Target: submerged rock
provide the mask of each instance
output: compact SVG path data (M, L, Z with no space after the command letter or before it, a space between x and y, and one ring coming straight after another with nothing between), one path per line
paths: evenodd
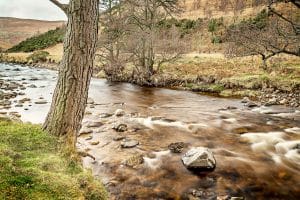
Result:
M115 141L120 141L126 138L125 136L119 135L115 137L112 139Z
M102 113L102 115L101 113L99 117L102 118L108 118L114 115L107 113Z
M45 104L49 103L45 100L43 100L34 102L36 104Z
M188 198L189 199L196 199L203 200L201 199L210 200L216 200L217 198L217 193L215 191L211 191L207 189L203 189L199 188L200 189L191 189L189 192L192 197Z
M132 148L137 146L138 144L139 146L139 142L135 140L125 139L121 142L121 147L124 148Z
M86 141L91 140L93 139L93 136L89 136L84 140L88 140Z
M88 128L82 128L79 133L79 136L82 135L93 133L93 130Z
M191 148L182 158L182 161L184 165L187 169L196 170L194 169L205 170L213 170L216 166L216 161L214 157L212 152L207 148L201 147Z
M96 122L98 121L94 122L88 122L86 125L87 128L93 128L103 126L103 123L101 122Z
M20 103L30 102L32 100L29 98L23 98L19 100L19 104Z
M37 88L37 86L33 84L32 84L27 87L29 88Z
M101 142L97 141L93 141L89 143L92 145L97 145Z
M183 142L177 142L175 143L171 143L168 147L169 150L173 153L181 153L186 146L187 148L187 144L186 144Z
M245 106L250 108L257 107L258 107L258 104L255 103L251 101L247 103L246 102Z
M144 160L143 155L139 154L138 155L134 155L129 158L126 160L124 162L125 165L130 167L135 168L139 165L144 163Z

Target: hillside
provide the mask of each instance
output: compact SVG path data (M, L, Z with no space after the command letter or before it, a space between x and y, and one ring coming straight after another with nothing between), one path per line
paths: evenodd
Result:
M53 46L61 42L62 44L65 33L65 28L59 27L53 30L50 30L45 33L44 33L28 38L17 45L12 47L13 48L8 49L8 52L31 52L37 50L43 49L48 47Z
M23 19L0 17L0 48L8 49L9 48L28 38L34 36L32 35L43 33L56 28L57 27L61 26L66 22L60 21L46 21L27 19Z
M255 16L259 12L261 11L265 1L263 0L207 0L182 0L181 6L183 10L179 18L195 19L200 18L218 18L222 17L231 20L237 17L237 13L240 18L247 17Z
M262 7L264 0L248 0L244 1L230 0L219 0L221 1L213 0L181 0L182 11L178 17L181 18L191 19L206 18L218 18L222 17L227 20L231 21L236 19L236 14L243 18L249 17L255 15L262 10ZM46 21L27 19L10 18L6 17L0 17L0 49L8 49L25 40L37 34L41 34L54 29L64 24L66 22L60 21Z

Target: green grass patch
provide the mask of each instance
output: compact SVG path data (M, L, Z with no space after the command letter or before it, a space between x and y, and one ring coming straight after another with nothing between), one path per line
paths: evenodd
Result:
M269 76L264 74L260 75L250 75L244 74L246 75L234 76L229 78L225 78L221 80L221 82L224 86L225 84L227 88L233 88L252 89L259 89L269 84L270 80Z
M7 50L7 52L11 53L12 52L31 52L37 50L45 49L46 48L57 44L63 42L64 37L65 33L65 28L56 28L55 30L51 30L45 33L35 36L29 38L25 40L13 47Z
M188 83L184 86L187 88L191 89L192 91L199 92L204 92L219 93L223 91L224 89L224 87L222 85L218 84L198 84L192 83Z
M51 136L42 131L40 127L35 125L17 123L1 119L0 124L0 199L63 199L107 199L107 194L104 188L100 182L94 179L90 172L83 169L79 162L64 155L57 138Z

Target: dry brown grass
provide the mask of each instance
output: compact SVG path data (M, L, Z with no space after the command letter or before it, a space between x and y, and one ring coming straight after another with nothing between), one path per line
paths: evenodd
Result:
M222 54L218 53L212 54L189 54L180 59L174 63L165 64L161 71L165 73L173 74L179 77L194 78L198 76L214 76L218 79L244 75L259 75L267 73L261 68L261 61L259 57L249 57L230 59L225 58ZM300 58L287 56L277 56L270 61L269 66L271 72L272 70L274 75L288 75L293 74L294 78L300 78Z

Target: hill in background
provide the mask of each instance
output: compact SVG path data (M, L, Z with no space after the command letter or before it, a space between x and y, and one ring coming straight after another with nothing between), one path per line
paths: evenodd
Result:
M0 17L0 48L4 49L8 49L24 40L33 36L36 35L47 32L47 31L52 30L65 24L65 22L63 21L46 21L27 19L20 19L14 18Z

